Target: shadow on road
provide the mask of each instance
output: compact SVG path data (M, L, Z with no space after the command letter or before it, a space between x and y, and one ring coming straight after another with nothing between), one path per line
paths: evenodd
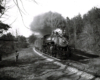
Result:
M16 62L15 60L4 60L0 62L0 68L7 67L13 67L26 64L31 64L32 62L32 64L36 62L37 61L45 60L42 58L37 58L33 57L31 58L24 59L20 59Z
M68 59L71 60L81 62L85 63L89 61L83 61L86 59L90 60L88 59L98 58L99 56L100 55L91 54L84 52L76 49L74 50L73 51L73 55Z
M91 54L88 53L80 50L75 49L74 52L74 54L77 54L88 57L89 58L95 58L99 57L99 55Z
M13 78L9 76L7 76L1 77L0 75L0 80L19 80L19 78Z

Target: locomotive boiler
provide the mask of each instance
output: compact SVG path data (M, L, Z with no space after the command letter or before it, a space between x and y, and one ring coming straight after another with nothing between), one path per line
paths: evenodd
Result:
M52 56L62 59L67 59L71 57L72 56L72 52L70 47L69 46L68 37L65 32L66 31L61 30L63 29L58 28L54 30L53 30L51 34L46 35L43 37L43 41L42 50L44 53L49 55Z

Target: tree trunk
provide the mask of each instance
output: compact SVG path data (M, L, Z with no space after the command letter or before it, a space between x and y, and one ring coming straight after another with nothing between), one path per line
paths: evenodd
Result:
M76 38L77 40L76 36L77 38L76 33L76 26L74 21L74 48L76 48Z

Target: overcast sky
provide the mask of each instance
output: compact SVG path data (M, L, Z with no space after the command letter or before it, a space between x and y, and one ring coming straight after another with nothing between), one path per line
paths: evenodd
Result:
M23 35L27 37L32 34L32 33L29 28L30 25L35 16L40 14L43 13L50 11L54 12L58 12L58 13L62 14L62 16L66 18L67 17L71 18L79 14L80 13L82 15L86 13L91 9L94 7L96 7L100 8L100 0L35 0L37 3L34 2L34 0L21 0L22 1L23 3L23 7L22 5L20 1L20 0L18 0L17 1L19 2L19 6L22 11L23 20L24 20L25 25L24 27L23 22L20 14L17 7L15 5L13 1L14 0L7 0L11 2L8 2L7 6L14 6L5 13L9 16L3 19L1 19L5 21L5 23L11 24L11 28L12 27L9 31L10 32L14 34L15 34L15 30L17 29L18 30L18 34ZM11 23L15 20L16 20L12 25Z

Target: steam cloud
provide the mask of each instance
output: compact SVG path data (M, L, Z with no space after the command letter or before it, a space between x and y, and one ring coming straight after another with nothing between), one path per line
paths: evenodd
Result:
M43 14L42 14L35 17L30 26L32 31L34 32L38 32L39 33L43 36L47 34L50 34L54 28L55 29L59 24L60 22L60 25L62 21L66 21L65 20L59 13L48 12Z

